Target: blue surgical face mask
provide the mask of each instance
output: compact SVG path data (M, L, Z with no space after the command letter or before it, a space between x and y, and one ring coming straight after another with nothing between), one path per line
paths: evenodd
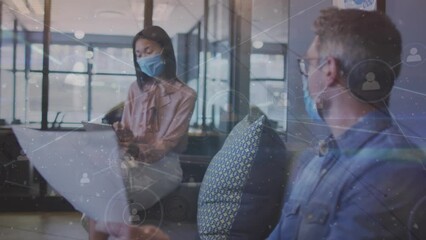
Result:
M323 122L323 120L318 111L318 109L314 100L310 95L308 88L308 80L306 76L302 76L303 88L304 104L305 102L305 109L308 115L311 119L319 122Z
M138 58L137 61L138 64L141 69L141 71L151 77L157 77L163 73L165 69L165 63L160 53L154 55L146 57Z
M312 120L320 122L325 122L319 113L319 109L317 108L316 101L315 101L317 97L321 95L326 89L327 87L322 90L317 96L314 100L310 95L308 87L308 77L304 75L302 76L303 90L304 99L305 107L306 112L307 110L308 115ZM326 64L326 62L324 62L318 66L314 71L316 71Z

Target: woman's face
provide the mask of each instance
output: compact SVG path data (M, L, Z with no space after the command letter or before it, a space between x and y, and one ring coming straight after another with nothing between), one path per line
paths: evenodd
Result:
M161 53L162 48L161 47L157 42L145 39L138 39L135 44L135 54L137 58L146 57Z

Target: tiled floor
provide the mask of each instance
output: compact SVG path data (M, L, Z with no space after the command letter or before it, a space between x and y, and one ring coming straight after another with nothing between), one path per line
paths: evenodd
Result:
M70 212L62 213L55 212L53 213L0 213L0 239L5 240L61 240L78 239L84 240L88 238L87 234L80 224L81 213Z
M77 240L83 240L88 239L87 234L80 224L80 220L81 214L76 212L66 212L62 213L56 212L50 213L0 213L0 240L68 240L72 239ZM181 223L163 222L160 224L153 222L148 222L151 224L157 225L170 236L174 240L198 240L197 233L196 223Z

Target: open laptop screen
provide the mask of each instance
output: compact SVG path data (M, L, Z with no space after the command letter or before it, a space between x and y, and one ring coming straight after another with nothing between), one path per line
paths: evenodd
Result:
M109 131L113 130L113 129L112 125L100 123L96 123L84 121L82 121L83 126L86 131Z

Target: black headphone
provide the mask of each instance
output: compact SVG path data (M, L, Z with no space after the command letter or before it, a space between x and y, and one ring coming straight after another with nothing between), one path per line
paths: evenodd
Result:
M395 81L396 75L392 67L384 61L376 59L367 59L356 64L350 71L347 76L347 84L348 88L353 96L359 100L366 103L377 103L382 101L386 99L389 95L391 91Z

